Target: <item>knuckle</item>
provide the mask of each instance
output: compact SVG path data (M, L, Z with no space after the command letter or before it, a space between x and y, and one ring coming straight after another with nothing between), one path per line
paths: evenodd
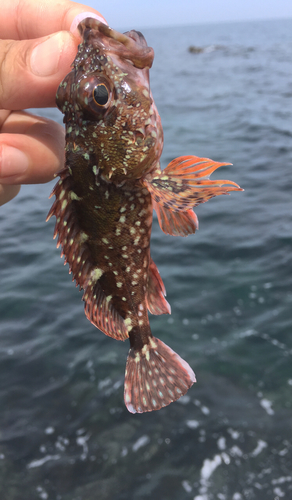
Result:
M18 95L16 92L16 87L21 90L22 85L19 85L20 79L23 80L23 75L25 75L26 61L26 48L22 46L22 42L11 40L2 40L0 43L0 109L15 109L13 106L17 100Z

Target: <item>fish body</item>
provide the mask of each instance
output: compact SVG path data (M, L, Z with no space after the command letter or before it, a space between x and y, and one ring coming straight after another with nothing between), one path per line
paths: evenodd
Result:
M147 310L154 314L170 313L170 307L165 298L165 289L157 268L150 255L150 241L153 207L156 211L161 228L165 233L185 236L195 232L198 226L193 207L217 195L240 189L238 185L229 181L209 181L209 175L222 164L207 159L190 156L177 158L162 172L159 161L163 145L163 133L160 118L149 87L149 69L152 65L154 54L141 33L134 31L122 34L90 17L80 22L79 29L82 39L72 70L60 84L56 97L57 105L63 113L66 126L66 144L65 167L59 174L60 178L52 193L56 198L47 217L56 216L55 233L77 285L84 290L85 314L90 321L107 335L118 340L130 339L130 349L126 366L124 399L128 410L133 413L158 409L181 397L196 380L194 372L184 360L151 333Z

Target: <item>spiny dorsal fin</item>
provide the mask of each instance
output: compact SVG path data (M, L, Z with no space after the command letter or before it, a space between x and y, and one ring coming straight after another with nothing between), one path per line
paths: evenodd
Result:
M69 272L73 274L73 279L80 288L84 290L83 299L85 302L85 312L86 316L93 324L107 335L118 340L125 340L129 335L123 319L113 306L104 293L98 282L97 267L93 264L90 253L86 242L88 238L86 234L81 231L78 222L75 212L74 203L76 197L72 196L72 192L70 188L71 182L69 173L64 170L61 174L61 178L55 186L51 196L55 195L56 199L52 206L48 215L47 220L54 214L57 220L55 226L54 237L58 236L57 247L62 246L61 256L65 254L65 265L68 261L70 267Z
M85 302L85 315L91 322L93 324L107 335L118 340L126 340L129 336L124 320L112 305L110 300L108 300L98 282L87 285L84 291L83 299Z

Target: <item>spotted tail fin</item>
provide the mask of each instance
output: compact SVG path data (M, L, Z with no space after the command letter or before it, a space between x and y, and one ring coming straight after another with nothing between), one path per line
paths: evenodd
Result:
M127 361L125 379L124 399L128 411L132 413L140 413L159 409L178 399L186 393L196 380L195 375L193 371L186 361L185 361L168 346L158 339L151 337L146 345L139 351L134 350L134 347L130 349Z

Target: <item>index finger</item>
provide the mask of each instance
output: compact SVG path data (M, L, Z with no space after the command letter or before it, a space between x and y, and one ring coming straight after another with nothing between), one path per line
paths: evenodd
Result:
M68 0L58 0L58 2L50 0L16 0L10 0L5 2L1 5L0 28L1 38L5 39L22 40L42 37L60 31L69 30L73 20L77 15L83 12L91 12L98 15L102 21L103 17L96 9Z

